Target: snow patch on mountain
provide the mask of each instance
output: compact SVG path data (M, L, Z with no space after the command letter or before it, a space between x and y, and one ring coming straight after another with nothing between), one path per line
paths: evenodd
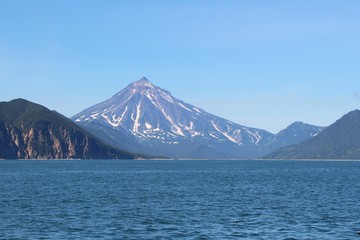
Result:
M233 142L238 144L237 140L233 137L228 134L228 132L224 131L222 131L218 125L214 122L212 120L212 125L215 129L215 130L219 132L229 140Z
M136 117L134 121L133 129L133 133L134 132L138 133L138 128L140 125L139 121L141 112L140 108L141 106L141 102L140 100L139 104L136 105Z

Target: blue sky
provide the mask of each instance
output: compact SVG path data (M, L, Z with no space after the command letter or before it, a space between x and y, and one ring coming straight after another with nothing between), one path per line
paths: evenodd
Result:
M108 98L132 82L145 76L156 85L172 92L173 96L199 107L209 112L246 126L265 129L275 133L295 121L301 121L320 126L329 125L346 113L360 107L360 1L352 0L225 1L125 1L65 0L59 1L35 0L29 1L0 1L0 83L1 89L0 102L20 97L39 103L70 117L90 106Z

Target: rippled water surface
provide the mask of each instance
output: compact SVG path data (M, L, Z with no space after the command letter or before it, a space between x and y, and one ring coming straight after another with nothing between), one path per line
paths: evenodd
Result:
M0 239L199 239L359 239L360 223L360 162L310 161L122 161L98 160L96 161L0 161Z

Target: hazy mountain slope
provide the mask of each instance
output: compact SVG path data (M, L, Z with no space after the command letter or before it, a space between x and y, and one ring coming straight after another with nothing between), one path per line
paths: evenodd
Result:
M279 146L284 146L296 144L304 141L315 136L324 129L326 128L324 127L320 127L312 125L297 121L298 122L295 122L290 125L285 129L276 134L274 144L278 145Z
M350 112L322 131L315 137L296 145L288 146L266 156L266 158L287 159L360 159L360 110L355 110Z

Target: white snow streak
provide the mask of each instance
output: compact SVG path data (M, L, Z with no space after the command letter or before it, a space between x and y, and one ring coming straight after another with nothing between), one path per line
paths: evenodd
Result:
M176 125L170 116L168 115L167 114L165 110L161 105L162 104L157 103L152 100L153 99L148 97L154 105L155 106L160 110L165 117L171 124L175 131L178 135L185 136L182 131L180 127Z
M76 118L75 122L81 122L82 118L83 118L87 115L84 115L80 116L77 120Z
M91 118L96 119L99 114L100 113L94 113L96 114L92 114L91 117Z
M107 122L114 127L116 127L116 124L115 124L108 118L109 117L104 114L106 113L102 113L101 115L106 121Z
M198 109L194 107L192 108L199 113L200 113L202 112Z
M214 134L210 132L209 135L214 138L220 141L225 141L225 140L220 138Z
M255 144L258 144L260 142L261 138L261 137L258 132L252 132L248 130L247 129L247 133L254 138L254 139L252 139ZM255 141L253 140L255 139Z
M171 96L167 94L163 93L161 93L161 96L166 100L171 103L175 103L174 102Z
M121 122L125 115L128 109L128 107L127 105L124 111L121 116L120 120L119 121Z
M193 112L193 111L185 106L181 103L179 102L178 104L183 108L187 110L188 111Z
M141 112L140 114L141 100L137 106L136 104L136 117L134 121L133 132L139 133L138 132L138 128L140 125L139 121L140 117Z
M191 121L189 125L190 126L184 126L185 130L189 132L190 133L192 137L197 136L202 134L199 132L197 132L193 130L194 125L195 124Z
M192 130L193 129L193 125L194 125L192 121L191 121L189 125L190 126L185 126L185 129L188 130Z
M114 127L119 127L117 126L121 125L121 123L128 109L127 105L124 111L120 117L116 118L116 114L111 116L112 119L111 120L106 117L107 122L113 126Z
M173 122L172 118L165 113L165 111L163 111L163 113L167 120L171 123L173 128L175 128L177 134L183 136L185 136L182 131L180 127L179 127Z
M212 123L212 124L215 129L215 130L219 132L223 135L228 139L233 142L238 144L238 143L233 137L229 136L227 132L224 132L219 129L217 125L213 122Z
M104 114L106 113L102 113L101 115L106 121L108 123L114 127L117 127L118 125L118 124L113 122L113 121L110 120L112 119L108 119L110 118L106 115Z

